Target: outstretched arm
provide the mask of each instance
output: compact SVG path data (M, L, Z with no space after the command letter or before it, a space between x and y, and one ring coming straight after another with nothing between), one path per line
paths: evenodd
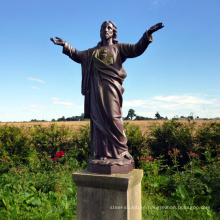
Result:
M150 35L155 32L164 27L165 26L161 23L157 23L157 24L153 26L148 30L147 31L149 35Z
M62 39L58 37L55 38L58 40L55 40L52 38L49 39L56 45L64 46L63 47L63 53L68 56L74 61L78 63L81 63L81 55L80 51L77 50L65 41Z
M153 26L144 33L142 38L137 42L139 43L133 44L120 44L120 46L119 47L122 59L122 63L123 62L127 59L125 58L133 58L139 56L146 50L148 46L153 40L153 38L152 33L153 33L160 29L164 27L162 23L159 23Z
M57 45L64 46L65 42L64 40L58 37L55 38L58 40L53 40L55 39L51 38L50 39L53 43Z

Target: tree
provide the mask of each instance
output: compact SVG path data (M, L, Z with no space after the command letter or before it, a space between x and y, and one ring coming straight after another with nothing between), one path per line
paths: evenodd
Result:
M63 115L62 118L58 118L57 121L66 121L65 117Z
M160 114L159 113L158 111L155 115L156 119L158 119L158 120L162 118Z
M84 113L82 113L80 117L80 121L84 121L85 120L84 115Z
M152 118L145 117L141 116L136 116L135 120L151 120Z
M135 117L136 116L135 111L136 110L130 109L129 108L128 114L126 118L132 120L134 116Z

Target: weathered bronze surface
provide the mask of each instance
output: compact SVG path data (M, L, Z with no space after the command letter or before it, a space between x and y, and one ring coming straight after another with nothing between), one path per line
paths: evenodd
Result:
M164 27L162 23L159 23L153 26L143 34L142 38L135 44L128 44L120 43L116 40L117 36L117 26L111 21L104 21L101 27L100 33L101 41L93 48L83 51L79 51L60 38L56 37L57 40L49 39L55 44L63 47L63 53L68 56L74 61L81 64L82 68L82 93L85 97L84 112L85 117L91 119L91 154L94 158L90 159L88 167L94 170L94 165L105 167L99 169L103 170L109 166L127 166L132 163L133 165L133 159L128 151L127 142L127 138L123 129L122 110L123 94L124 90L122 84L127 75L123 67L123 64L127 58L133 58L142 54L153 40L152 33ZM98 171L99 167L95 170Z

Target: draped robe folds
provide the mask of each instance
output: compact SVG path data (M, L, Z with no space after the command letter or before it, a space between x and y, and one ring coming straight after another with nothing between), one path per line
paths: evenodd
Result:
M122 111L122 104L123 100L122 95L124 91L122 84L124 79L127 75L123 67L123 62L128 58L133 58L142 54L153 40L152 34L149 37L146 31L137 44L113 44L105 47L99 46L83 51L79 51L66 42L63 48L63 53L69 56L73 60L78 63L81 63L82 71L82 93L85 97L84 110L84 115L86 118L90 118L91 134L91 155L97 157L106 157L116 159L123 157L128 150L127 143L127 138L123 130Z

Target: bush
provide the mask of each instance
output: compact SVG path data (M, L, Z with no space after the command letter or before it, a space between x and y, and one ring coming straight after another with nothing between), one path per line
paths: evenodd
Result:
M14 126L10 126L6 125L0 127L0 155L2 155L0 159L9 159L15 163L15 164L24 163L28 163L29 157L31 154L33 149L30 148L29 135L28 137L29 132L29 128L25 127L21 127L21 128Z
M143 154L147 152L146 143L146 138L140 129L140 127L136 125L128 123L124 123L124 130L128 139L128 142L127 142L129 153L133 156L135 163L135 167L139 167L139 161L137 158L141 157Z
M215 148L219 146L220 146L220 123L214 122L210 123L203 123L196 131L196 148L201 157L202 160L208 159L204 157L204 154L205 152L210 154L209 156L210 160L211 158L215 158L217 154L216 153Z
M54 156L58 151L63 150L61 151L66 151L73 148L73 139L71 135L72 133L71 128L64 125L58 126L58 125L54 123L52 124L51 124L47 127L41 125L41 124L36 125L35 124L33 129L31 129L31 143L38 153L43 154L44 152L50 155Z
M183 156L182 160L180 162L181 166L182 166L188 162L187 152L189 152L193 149L195 140L194 139L193 132L195 128L195 124L194 122L182 123L176 120L171 120L173 121L166 121L160 126L152 126L147 138L146 143L147 141L147 145L150 149L153 157L158 157L161 155L165 155L164 159L167 160L168 165L169 164L173 164L168 154L168 151L175 148L178 148Z
M81 126L78 130L74 132L73 136L75 148L76 149L75 153L77 161L79 162L81 167L86 168L86 162L90 157L91 159L90 149L91 151L91 142L90 129L90 125L85 125L87 126Z

